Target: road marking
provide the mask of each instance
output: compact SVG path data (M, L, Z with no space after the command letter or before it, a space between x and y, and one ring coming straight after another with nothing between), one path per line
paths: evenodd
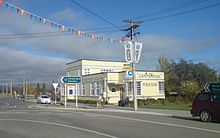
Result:
M83 116L92 117L100 117L98 115L90 114L92 115L88 114L90 115L85 115Z
M9 103L5 103L5 105L1 105L0 108L8 107L10 104Z
M14 121L23 122L38 123L52 125L64 127L69 128L75 129L83 131L92 133L103 136L113 138L118 138L118 137L110 135L96 131L87 129L74 126L67 125L58 123L47 122L43 121L32 120L18 119L0 119L0 121Z
M88 113L76 111L76 112L73 113L78 113L90 115L95 115L105 117L120 119L135 121L148 123L155 124L163 125L168 126L177 127L191 129L202 131L210 132L212 133L216 133L220 134L220 131L207 129L203 128L188 126L184 125L180 125L176 124L166 123L155 121L146 120L140 119L131 118L116 116L107 115L92 113Z

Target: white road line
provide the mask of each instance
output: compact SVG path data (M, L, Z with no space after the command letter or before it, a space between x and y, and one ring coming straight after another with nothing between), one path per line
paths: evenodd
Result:
M120 119L128 120L133 121L143 122L147 123L156 124L168 126L177 127L189 129L192 129L200 131L204 131L213 133L217 133L220 134L220 131L207 129L203 128L188 126L184 125L180 125L176 124L166 123L155 121L146 120L140 119L131 118L116 116L107 115L92 113L88 113L75 111L74 113L78 113L90 115L95 115L105 117Z
M0 108L8 107L10 104L9 103L5 103L5 105L1 105Z
M83 131L92 133L103 136L113 138L119 138L117 137L103 133L87 129L74 126L67 125L58 123L47 122L43 121L32 120L18 119L0 119L0 121L14 121L23 122L38 123L52 125L64 127L69 128L75 129Z

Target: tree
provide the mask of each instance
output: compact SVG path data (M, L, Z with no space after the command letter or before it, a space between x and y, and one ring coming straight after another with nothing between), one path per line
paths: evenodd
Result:
M219 77L218 78L217 71L213 68L211 68L207 65L203 63L199 63L195 64L191 61L187 61L183 59L180 59L179 62L175 62L165 57L159 57L158 61L159 65L158 64L157 70L163 71L165 75L165 90L166 94L168 92L175 91L185 95L189 99L193 98L187 94L191 92L194 90L202 89L207 82L214 82L218 81ZM194 84L192 86L196 87L194 88L196 89L192 89L190 84ZM189 94L192 95L193 97L193 94Z
M43 83L42 89L42 93L45 94L46 94L46 90L47 91L45 83Z
M195 81L182 81L181 84L180 88L181 94L184 98L185 96L185 100L186 98L188 102L189 100L190 102L194 99L195 95L201 91L199 84Z
M39 94L40 96L40 84L38 82L35 90L35 96L36 98Z
M35 95L35 90L32 84L28 84L27 91L28 91L28 95Z

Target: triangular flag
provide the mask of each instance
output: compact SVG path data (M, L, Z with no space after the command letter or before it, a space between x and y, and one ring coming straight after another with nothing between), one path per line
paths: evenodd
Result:
M0 0L0 7L3 3L3 0Z

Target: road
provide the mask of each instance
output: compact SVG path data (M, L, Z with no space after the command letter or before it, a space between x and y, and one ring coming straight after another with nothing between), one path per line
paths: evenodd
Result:
M176 117L141 113L137 113L130 111L108 110L98 109L68 109L46 108L45 105L38 105L34 103L21 101L6 97L0 97L0 138L40 138L44 137L49 138L100 138L106 137L117 138L141 138L145 137L154 138L193 138L197 137L202 138L218 138L220 135L220 122L205 123L201 122L197 119L192 118Z

